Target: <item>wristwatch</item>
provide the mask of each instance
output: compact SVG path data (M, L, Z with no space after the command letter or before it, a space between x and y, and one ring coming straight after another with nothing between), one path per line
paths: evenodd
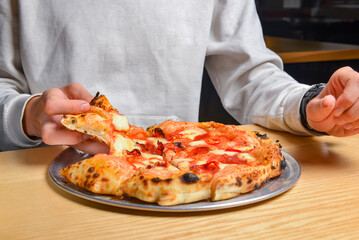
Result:
M320 132L310 127L307 121L306 107L310 100L314 98L319 95L324 88L325 88L326 84L322 83L318 84L311 86L304 95L301 101L300 110L301 122L305 128L307 128L312 134L317 135L328 135L328 134L324 132Z

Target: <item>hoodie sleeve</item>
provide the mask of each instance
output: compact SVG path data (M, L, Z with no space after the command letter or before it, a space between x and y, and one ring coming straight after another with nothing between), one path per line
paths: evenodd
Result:
M299 109L302 97L310 86L299 83L283 71L283 63L279 56L266 48L260 23L254 1L245 1L229 0L227 1L217 1L214 7L213 18L210 34L205 65L211 79L221 99L223 105L233 117L243 124L257 124L271 129L290 132L299 135L310 135L309 131L301 124Z
M0 3L0 59L0 144L0 151L32 147L39 145L42 140L32 140L26 136L22 128L22 121L24 109L27 102L31 97L29 89L21 63L21 57L19 52L20 46L18 36L19 32L18 23L17 5L16 1L6 0Z

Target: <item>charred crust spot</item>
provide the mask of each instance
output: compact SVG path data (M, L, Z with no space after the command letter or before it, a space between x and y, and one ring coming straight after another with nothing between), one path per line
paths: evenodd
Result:
M93 99L91 100L90 105L95 105L96 101L100 96L100 92L98 91Z
M200 180L198 176L196 174L192 173L187 173L183 174L180 178L181 182L186 184L190 184L198 182Z
M145 186L149 185L148 184L148 180L147 179L143 180L144 187Z
M260 139L268 139L268 138L267 134L262 134L256 131L255 132L256 136Z
M87 134L87 131L85 129L84 132L85 133Z
M98 173L94 173L93 176L93 178L95 178L99 177L99 174Z
M168 183L172 182L172 180L174 179L169 178L164 180L167 184Z
M105 178L100 179L104 182L110 181L109 180L109 179L104 177Z
M258 183L257 182L254 186L255 189L258 189L260 187Z
M152 182L157 183L161 182L163 180L160 178L156 178L158 177L151 179Z
M94 171L94 167L90 167L88 170L88 172L93 172Z
M129 197L130 196L126 193L123 193L124 198L125 197Z
M285 160L281 160L280 163L280 170L284 170L286 168L286 164L287 165Z
M90 178L90 175L86 175L86 178Z
M252 179L248 179L247 183L250 184L252 181Z
M165 138L165 135L162 129L160 128L155 128L153 134L153 136L157 137L161 137Z
M236 185L240 187L241 185L242 187L242 182L240 177L236 177Z
M135 149L131 151L127 151L126 149L126 151L128 155L137 156L141 156L142 155L139 149Z
M63 115L63 118L66 119L68 117L65 115Z
M272 165L271 168L272 170L276 169L276 166Z
M86 186L88 187L86 188L90 188L91 186L92 185L88 183Z
M76 119L74 118L72 118L71 121L72 124L75 124L76 123Z
M173 144L179 148L183 150L186 148L181 144L183 143L180 142L174 142Z
M144 176L140 176L140 180L143 180L144 178Z

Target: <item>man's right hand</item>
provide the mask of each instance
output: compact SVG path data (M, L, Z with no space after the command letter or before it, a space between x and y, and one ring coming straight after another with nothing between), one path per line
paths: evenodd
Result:
M41 96L36 96L29 100L25 109L23 121L23 128L25 133L30 137L37 137L42 138L43 142L49 145L70 145L78 149L89 153L108 152L109 150L105 144L94 141L87 135L77 132L69 130L61 124L61 119L64 114L77 114L88 111L91 108L89 103L93 97L80 83L73 83L62 88L55 88L46 90Z

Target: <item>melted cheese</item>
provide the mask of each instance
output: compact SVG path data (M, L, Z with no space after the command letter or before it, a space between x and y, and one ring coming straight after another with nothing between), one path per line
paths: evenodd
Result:
M162 160L163 158L163 157L158 155L147 153L142 153L142 156L147 159L157 159Z
M131 152L132 151L134 150L135 146L135 142L134 142L130 139L123 136L119 134L117 134L116 136L115 134L115 139L113 145L113 147L115 151L114 155L121 156L126 153L125 152L126 150Z
M213 150L209 152L215 154L219 155L223 155L225 154L229 156L233 156L239 153L237 152L232 151L218 150Z
M146 142L146 140L137 139L133 139L133 141L139 144L145 144Z
M164 143L168 143L168 141L166 139L162 138L153 137L149 137L148 140L152 141L157 147L157 143L158 141Z
M194 141L189 143L188 145L191 146L197 146L206 145L207 144L204 140L200 140L198 141Z
M185 130L180 132L179 134L181 134L183 138L185 138L193 140L195 137L206 133L207 132L201 129L187 129Z
M112 118L112 122L115 127L116 130L121 131L129 131L130 128L127 117L123 115L111 113Z
M248 153L239 153L238 156L239 158L244 160L251 161L256 161L256 159Z

